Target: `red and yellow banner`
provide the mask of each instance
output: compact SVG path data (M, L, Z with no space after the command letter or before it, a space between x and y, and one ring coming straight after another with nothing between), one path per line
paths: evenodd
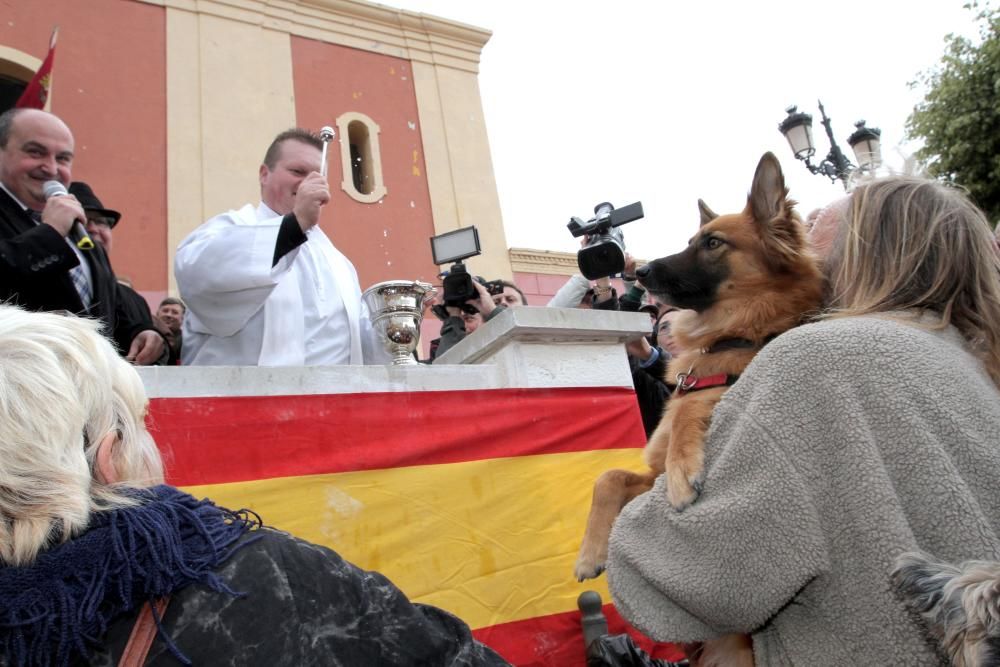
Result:
M233 508L247 507L259 513L267 524L330 547L355 564L384 573L413 600L445 608L469 623L479 638L517 665L584 665L584 650L576 600L584 590L596 590L608 601L605 580L578 584L571 573L597 475L613 466L642 470L640 448L646 441L632 390L624 388L569 388L202 398L162 398L151 401L149 425L167 460L169 482Z
M53 29L50 39L49 47L46 56L41 65L27 85L15 104L15 108L27 108L44 109L50 93L55 50L58 34L58 26Z

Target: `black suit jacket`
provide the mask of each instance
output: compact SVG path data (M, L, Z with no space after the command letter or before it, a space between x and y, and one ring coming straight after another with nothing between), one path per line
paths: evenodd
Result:
M85 309L68 271L80 263L77 255L53 227L45 224L35 224L28 212L0 188L0 302L13 303L34 311L65 311L102 320L106 335L113 340L120 352L127 352L133 338L144 329L156 330L151 320L127 307L105 252L99 245L83 252L91 272L93 297L90 309Z

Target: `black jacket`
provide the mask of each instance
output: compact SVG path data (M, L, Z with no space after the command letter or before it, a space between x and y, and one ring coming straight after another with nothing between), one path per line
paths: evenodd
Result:
M638 404L647 438L651 436L664 414L673 389L666 381L667 362L669 357L661 348L658 360L647 368L641 368L639 360L629 356L629 362ZM640 303L633 290L619 299L615 290L612 287L612 298L599 302L593 297L592 306L594 310L623 311L636 311Z
M659 423L665 411L673 389L665 380L667 365L667 354L660 349L660 357L648 368L641 368L639 360L630 356L629 360L634 387L646 435L648 439Z
M308 543L276 530L265 529L245 535L243 540L263 537L239 550L218 572L232 590L247 594L239 598L192 585L172 596L161 626L194 665L264 665L268 667L323 665L429 667L500 666L509 664L490 649L475 641L467 624L439 608L410 602L398 588L380 574L359 569L328 548ZM114 667L124 648L135 621L135 615L111 623L103 649L90 657L91 667ZM147 658L147 665L179 665L160 636L156 636Z
M66 311L99 319L105 324L107 334L122 352L127 352L133 338L144 329L156 330L152 320L128 308L104 250L99 246L83 251L92 275L93 300L89 309L85 309L68 271L80 263L76 254L54 228L45 224L36 224L25 209L0 188L0 302L16 304L33 311Z
M432 362L438 357L453 347L467 336L464 320L460 317L456 316L450 316L444 322L441 329L439 338L431 342L430 349L431 353L430 357ZM493 319L506 309L506 305L498 305L488 315L483 318L485 322Z

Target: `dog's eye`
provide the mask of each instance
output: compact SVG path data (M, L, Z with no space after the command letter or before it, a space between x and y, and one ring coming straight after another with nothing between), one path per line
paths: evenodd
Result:
M715 237L711 237L706 240L705 245L708 249L713 250L718 248L723 245L723 241Z

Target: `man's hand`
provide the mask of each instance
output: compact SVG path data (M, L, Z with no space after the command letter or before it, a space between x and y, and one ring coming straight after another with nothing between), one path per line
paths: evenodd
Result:
M312 172L299 183L296 193L293 212L303 232L306 232L318 223L322 207L328 203L331 198L327 181L319 172Z
M653 351L651 346L645 336L629 341L625 345L627 353L631 356L637 358L641 361L645 361L649 359Z
M86 220L86 216L81 205L73 195L51 196L47 201L42 213L42 222L54 228L63 237L68 236L74 224L78 220L82 222Z
M465 303L475 308L484 318L494 311L497 306L489 292L478 280L473 280L472 282L478 294L477 298L468 299ZM446 310L450 316L463 316L463 310L455 306L447 306Z
M613 294L613 289L610 277L603 277L596 280L594 284L595 303L601 303L610 300Z
M625 253L625 262L623 272L623 279L630 282L636 278L636 259L628 253Z
M163 354L164 350L164 342L162 337L158 332L151 330L145 330L136 335L126 356L126 360L138 365L151 365L157 362Z
M485 319L496 307L492 297L486 287L477 280L473 280L473 284L479 296L477 299L470 299L467 303L475 306L480 313Z

